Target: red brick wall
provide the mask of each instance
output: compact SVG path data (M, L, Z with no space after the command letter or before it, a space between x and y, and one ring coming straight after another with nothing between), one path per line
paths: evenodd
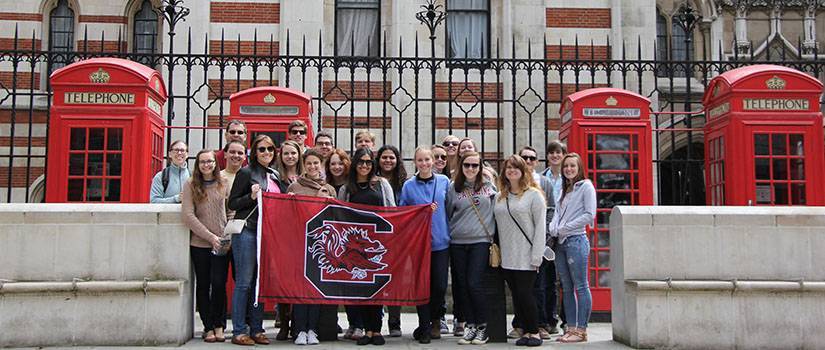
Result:
M210 5L210 21L214 23L247 23L276 24L280 22L280 4L231 2L212 2Z
M41 176L44 172L44 167L31 167L29 173L29 178L27 182L26 177L27 167L22 166L17 166L12 168L11 185L13 187L27 187L31 185L37 177ZM0 187L7 187L9 184L8 167L0 167Z
M546 8L546 26L549 28L611 28L611 10L608 8Z
M588 83L580 83L577 90L575 84L570 83L562 85L557 83L548 83L546 87L546 100L549 102L561 102L564 98L573 93L579 91L591 88L609 87L607 84L599 83L592 85ZM561 94L563 89L563 94L560 98L560 92Z
M435 89L435 99L438 101L452 101L473 103L479 101L493 101L502 99L503 93L503 85L494 83L484 83L482 93L482 83L458 83L436 82Z
M465 129L465 123L466 125L466 129L473 130L482 130L482 121L484 130L492 131L496 130L499 126L504 127L504 123L503 118L497 118L488 116L483 119L476 117L469 117L465 119L463 116L454 116L451 120L447 117L436 117L436 129L449 129L451 123L453 129Z
M324 116L321 118L322 128L328 129L339 128L347 128L366 129L364 128L375 129L390 128L392 119L391 117L384 118L383 116L373 116L367 117L357 116L353 118L348 116L339 116L337 118L334 116Z
M546 122L546 126L547 130L552 130L557 131L560 129L561 125L561 119L557 118L548 118Z
M47 111L43 110L34 110L31 115L32 123L46 123L47 119ZM29 110L17 110L17 112L15 115L15 123L28 123L30 118ZM11 123L11 115L12 110L8 109L0 109L0 123Z
M260 55L269 55L271 51L274 56L279 56L279 42L260 41L256 42L252 41L223 41L223 55L251 55L255 54ZM209 53L215 55L221 54L221 40L211 40L209 44ZM240 50L238 49L240 44Z
M609 47L604 45L596 45L592 46L588 45L580 45L577 53L575 45L546 45L546 59L557 60L557 59L570 60L578 59L585 60L605 60L609 58Z
M332 81L323 81L323 95L326 101L345 101L349 100L364 101L374 101L389 100L392 92L391 87L391 82L377 82L355 81L354 85L347 81Z
M221 86L221 79L209 79L208 84L211 88L208 95L210 100L216 99L220 96L222 98L228 98L232 94L239 91L258 86L268 86L270 85L268 80L258 79L256 83L253 79L242 79L239 81L236 79L227 79L223 80L223 91L222 95L220 90ZM272 82L272 86L278 86L278 80Z
M19 89L32 89L32 73L28 72L16 72L17 79L15 88ZM13 86L13 80L15 73L11 72L0 72L0 84L1 84L8 89L11 90ZM39 87L40 81L40 73L34 73L33 81L35 87ZM3 109L0 113L0 118L2 118L3 112L7 112ZM20 112L17 113L20 115Z
M35 49L36 50L40 50L42 46L42 43L40 39L34 39L34 48L32 46L32 41L30 37L29 39L23 38L19 38L16 43L17 47L17 50L30 50ZM15 44L15 38L0 38L0 50L14 50Z
M32 137L31 142L29 142L29 138L26 136L18 136L14 138L14 147L28 147L30 143L32 147L46 147L46 137ZM12 142L11 137L5 136L0 137L0 147L6 147L10 146Z
M42 15L38 13L20 13L4 12L0 12L0 20L21 21L35 21L39 22L42 21Z
M78 18L78 22L85 23L106 23L123 24L127 24L128 20L126 16L103 15L80 15Z
M125 52L127 49L127 43L124 41L120 42L116 41L103 41L101 46L101 41L92 39L87 41L81 40L77 40L77 50L81 51L96 52Z

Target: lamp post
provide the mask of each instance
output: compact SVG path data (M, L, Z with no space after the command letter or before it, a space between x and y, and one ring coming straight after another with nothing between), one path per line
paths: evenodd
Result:
M175 28L179 21L184 21L190 12L189 8L182 5L185 0L163 0L161 5L155 10L169 26L168 34L169 38L169 46L167 67L168 71L168 99L167 122L167 126L171 126L174 116L174 110L175 98L173 90L174 74L173 76L174 66L173 60ZM171 128L167 128L167 146L171 141Z
M688 4L688 1L684 1L680 6L675 15L674 20L677 25L683 29L684 33L685 55L685 70L686 96L684 106L684 111L688 112L692 110L692 103L691 81L693 78L693 59L690 54L692 49L692 38L693 32L696 26L701 20L702 16ZM691 181L691 169L685 169L684 176L686 181L680 181L680 202L691 201L690 195L692 186ZM692 132L688 132L688 143L686 155L687 161L687 167L691 167ZM687 114L684 117L686 127L691 129L692 125L691 116Z
M422 10L416 13L416 18L423 24L427 26L430 34L429 38L431 45L431 132L432 144L436 143L435 137L436 131L436 98L435 94L436 88L436 77L437 67L436 63L435 42L436 37L435 32L438 25L444 21L446 15L441 5L436 5L434 0L427 0L427 5L421 5ZM416 136L416 143L418 143L417 134Z

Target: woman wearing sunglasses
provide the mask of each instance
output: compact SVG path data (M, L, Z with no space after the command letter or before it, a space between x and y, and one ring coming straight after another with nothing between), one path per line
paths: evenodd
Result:
M446 151L447 155L447 168L454 171L457 167L458 159L458 147L460 142L459 138L453 135L447 135L442 141L442 145ZM449 176L452 174L446 174Z
M489 340L486 321L487 302L482 284L482 280L487 271L489 260L489 250L495 228L493 212L494 203L493 199L497 188L480 174L482 163L479 153L466 151L459 161L460 166L449 188L446 201L446 209L450 230L450 259L453 281L454 305L465 319L466 323L464 335L457 343L483 345Z
M286 188L281 180L279 173L271 168L275 158L275 144L269 136L259 135L252 143L249 165L241 169L237 174L230 193L229 209L235 211L235 218L246 218L246 225L240 234L234 235L232 239L233 265L235 272L235 286L232 298L233 343L240 345L269 344L269 340L265 335L262 322L264 305L262 301L255 306L254 294L257 272L257 248L258 194L262 192L285 193Z
M453 175L451 170L448 166L448 157L447 152L445 147L441 145L433 145L431 149L432 149L434 160L434 172L450 177Z
M355 151L353 164L350 170L348 182L342 187L338 195L339 200L366 205L390 207L396 206L394 194L391 186L387 180L375 174L373 170L375 161L372 151L364 146ZM350 338L358 340L357 345L382 345L386 343L381 333L381 306L346 306L347 313L351 328L359 330L362 326L366 333L362 336L350 336Z

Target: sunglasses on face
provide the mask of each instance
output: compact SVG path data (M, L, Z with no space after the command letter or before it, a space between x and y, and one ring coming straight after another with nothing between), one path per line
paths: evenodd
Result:
M371 167L373 165L373 161L371 160L366 160L360 159L355 162L356 166L367 166Z
M479 168L480 164L478 163L463 163L462 166L467 169L475 169Z
M442 160L446 160L447 158L447 156L445 155L434 155L434 158L437 159Z
M451 147L449 146L455 147L459 145L459 142L457 141L446 141L442 143L442 146L447 147Z
M289 132L293 135L305 135L307 133L306 130L293 130Z
M258 153L262 153L266 152L273 153L275 152L275 147L273 146L264 147L262 146L257 148L258 152Z
M241 130L229 130L228 133L232 135L244 135L245 133L245 131Z
M537 159L537 157L533 156L522 156L522 158L526 161L536 161Z

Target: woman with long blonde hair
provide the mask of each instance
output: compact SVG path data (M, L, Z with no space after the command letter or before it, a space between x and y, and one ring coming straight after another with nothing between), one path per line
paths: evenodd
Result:
M499 235L501 254L501 265L505 279L511 291L515 313L524 328L524 335L515 342L519 346L539 346L543 343L538 332L538 319L536 302L533 292L533 287L542 262L545 244L546 218L546 202L542 192L538 187L524 159L517 155L511 155L504 163L502 171L498 179L499 192L496 196L494 213Z

